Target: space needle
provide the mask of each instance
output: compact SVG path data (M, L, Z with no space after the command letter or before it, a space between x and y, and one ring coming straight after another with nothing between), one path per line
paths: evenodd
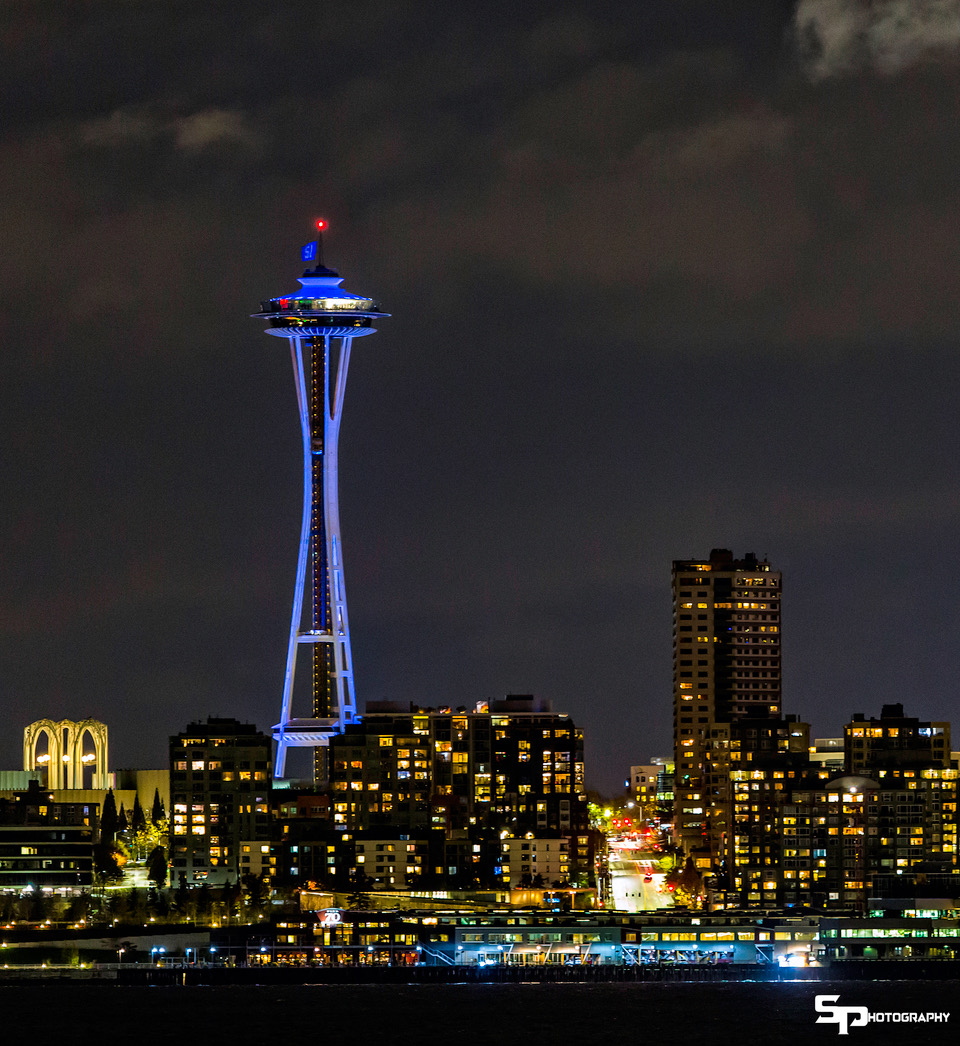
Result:
M276 744L274 777L284 777L287 751L291 747L314 747L314 772L317 780L325 776L324 750L332 735L342 732L357 716L338 506L338 442L350 354L354 338L375 333L374 322L384 316L373 299L345 293L339 273L323 265L322 238L327 222L317 221L317 239L302 248L302 260L316 263L299 277L300 291L264 301L255 317L267 321L266 333L289 341L303 444L303 507L293 605L279 722L272 728ZM293 692L297 658L302 646L311 650L313 717L300 719L293 714ZM305 588L310 587L310 611L303 612Z

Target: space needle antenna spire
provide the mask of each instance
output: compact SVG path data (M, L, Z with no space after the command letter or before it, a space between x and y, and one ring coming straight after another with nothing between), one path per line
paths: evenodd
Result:
M341 733L357 716L338 504L338 442L348 368L353 340L375 332L374 322L384 316L373 299L345 293L339 273L323 265L322 236L328 225L323 219L316 221L316 238L301 249L302 261L315 263L298 279L302 289L290 295L267 299L254 317L266 320L268 334L287 340L291 351L303 449L303 506L293 604L279 721L273 728L276 750L274 777L285 777L287 749L294 747L314 748L314 777L319 783L327 778L326 754L330 736ZM313 708L310 718L294 715L294 687L298 655L310 650ZM304 596L309 591L309 606L304 610Z

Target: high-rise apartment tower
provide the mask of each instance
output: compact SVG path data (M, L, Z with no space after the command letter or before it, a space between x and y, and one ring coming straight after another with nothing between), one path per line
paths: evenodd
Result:
M186 883L203 882L214 886L238 881L243 871L243 849L268 847L271 739L252 726L230 718L208 718L205 723L195 722L169 740L171 804L170 839L173 885L179 885L181 875Z
M708 780L705 754L716 727L748 715L781 716L780 606L781 574L751 553L738 560L728 550L714 549L707 560L674 560L672 574L673 608L673 674L675 781L674 837L689 851L708 847L708 811L727 784Z

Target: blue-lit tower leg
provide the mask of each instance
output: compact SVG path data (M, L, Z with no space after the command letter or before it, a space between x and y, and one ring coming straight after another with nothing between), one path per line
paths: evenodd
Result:
M332 734L339 733L357 717L338 505L338 442L346 383L353 338L374 332L373 322L382 316L374 300L345 293L337 272L320 265L303 273L298 294L266 300L257 316L268 321L267 333L289 340L303 444L303 508L294 599L279 722L273 727L276 748L275 776L283 778L288 747L313 747L316 778L325 776L324 750ZM293 689L300 646L311 648L313 709L312 718L296 717L293 712ZM311 595L309 614L305 618L303 604L308 581Z

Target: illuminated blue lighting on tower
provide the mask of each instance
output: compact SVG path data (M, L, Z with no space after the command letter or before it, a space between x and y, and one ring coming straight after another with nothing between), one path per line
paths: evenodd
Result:
M322 265L322 238L302 248L302 258L317 261L316 268L306 270L299 280L302 289L292 295L265 300L255 317L267 320L267 333L287 340L290 345L303 444L303 511L294 599L279 722L272 729L277 744L274 776L284 777L287 750L291 747L323 748L331 736L341 732L357 715L340 531L338 497L338 441L348 367L353 338L374 333L374 321L384 316L373 299L345 293L339 273ZM312 651L313 717L293 717L293 690L298 652L303 645ZM308 582L311 590L311 606L306 616L302 607ZM317 221L318 235L327 223ZM321 762L315 753L315 773Z

